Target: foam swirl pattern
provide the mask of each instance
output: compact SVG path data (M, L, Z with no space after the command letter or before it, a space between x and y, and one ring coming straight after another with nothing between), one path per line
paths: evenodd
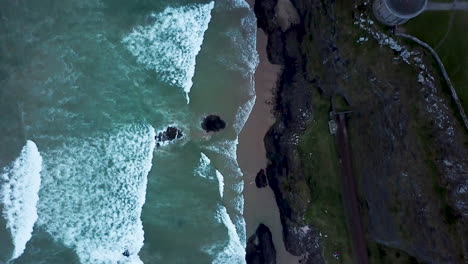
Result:
M175 8L171 7L166 8L162 13L156 13L150 14L155 23L145 26L138 26L127 36L122 40L130 52L136 57L138 62L144 64L147 68L155 70L163 81L183 89L187 96L192 86L192 78L195 72L196 57L200 50L203 42L204 33L208 28L208 24L211 19L211 11L214 6L214 1L207 4L193 4Z
M105 133L92 138L80 139L71 139L61 147L44 153L44 160L43 183L40 194L41 199L38 205L40 217L38 223L57 240L69 247L74 248L82 263L142 263L138 255L143 244L144 236L142 224L140 218L146 194L147 176L151 168L155 141L155 131L150 125L131 125L109 133Z

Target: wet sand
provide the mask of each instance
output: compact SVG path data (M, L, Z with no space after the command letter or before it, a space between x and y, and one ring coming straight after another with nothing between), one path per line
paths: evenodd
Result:
M263 140L265 135L274 122L271 103L278 76L280 72L280 66L269 63L266 52L267 38L266 34L260 29L258 29L257 38L257 49L260 58L260 62L255 73L255 79L256 101L252 111L239 137L238 156L238 162L244 174L244 197L245 201L244 216L247 228L247 238L253 234L260 223L267 225L271 231L277 255L276 259L278 264L289 264L298 263L298 258L288 253L285 249L282 237L282 229L279 212L274 196L273 191L268 187L258 189L255 184L255 179L257 172L261 169L265 169L267 165L266 153ZM248 2L253 6L253 0Z

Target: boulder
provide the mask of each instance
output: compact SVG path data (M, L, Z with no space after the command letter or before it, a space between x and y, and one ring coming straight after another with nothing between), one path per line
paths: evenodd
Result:
M261 169L257 174L255 180L255 181L257 188L263 188L267 186L268 185L267 178L266 174L264 169Z
M205 117L201 125L203 129L207 132L217 132L225 128L226 126L226 124L219 116L215 115L209 115Z
M268 227L264 224L260 224L256 231L248 240L246 250L246 264L276 264L276 251L272 239L272 235Z
M181 138L183 135L182 131L175 127L169 126L164 130L158 133L155 138L156 140L156 147L159 147L168 143L176 140Z

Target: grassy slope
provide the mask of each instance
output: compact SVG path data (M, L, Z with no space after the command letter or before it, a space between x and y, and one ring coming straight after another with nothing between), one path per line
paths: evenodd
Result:
M428 11L413 19L403 26L408 32L431 45L437 52L444 64L451 80L457 91L464 108L468 112L468 48L468 34L466 34L466 26L468 23L468 11Z
M351 259L351 252L349 239L344 220L344 211L341 198L341 179L338 168L337 155L335 150L334 139L329 133L328 126L328 113L330 110L330 105L327 99L321 96L316 93L313 99L314 103L314 107L313 112L314 118L306 132L302 135L301 142L299 147L303 162L307 179L312 195L311 206L306 215L306 221L310 224L318 228L322 233L322 245L324 249L323 256L327 263L350 263ZM336 252L340 254L339 261L332 255Z
M352 263L352 252L350 239L346 224L341 194L342 186L334 139L329 133L328 123L330 107L329 98L316 92L313 97L313 111L314 120L303 135L299 146L305 173L311 193L311 205L306 215L306 221L320 230L322 235L323 256L327 264L334 263ZM400 250L389 248L374 242L369 242L369 253L371 263L417 263L409 256ZM351 21L342 22L343 31L347 31L351 34L342 36L349 39L342 39L347 43L346 51L355 54L360 54L367 60L369 65L379 65L380 56L373 54L369 56L363 54L363 46L354 42L363 32L353 25ZM302 47L307 58L307 70L313 75L322 76L325 71L322 66L321 61L317 56L319 52L312 43L312 36L308 35L304 40ZM334 104L338 111L349 110L347 104L341 96L334 96ZM368 81L363 79L358 82L356 78L352 81L357 91L363 89ZM350 18L349 14L352 7L341 8L347 12L339 15L347 20ZM367 44L372 46L370 50L378 50L378 45L372 42ZM332 256L335 252L339 252L340 256L339 260ZM417 75L414 71L412 74L405 74L413 78ZM401 71L409 71L404 66Z

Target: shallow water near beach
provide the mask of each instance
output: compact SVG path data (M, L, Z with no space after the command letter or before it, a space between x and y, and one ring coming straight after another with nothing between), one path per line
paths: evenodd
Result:
M237 137L250 113L255 98L253 76L258 60L255 48L256 24L253 12L242 0L196 1L116 1L81 0L47 1L36 2L26 1L1 1L0 20L0 114L0 206L0 263L209 263L244 263L245 225L243 215L243 178L236 159ZM199 127L203 117L209 114L218 114L227 124L226 129L216 134L207 134ZM183 137L170 144L160 145L154 137L168 126L175 126L182 131Z

